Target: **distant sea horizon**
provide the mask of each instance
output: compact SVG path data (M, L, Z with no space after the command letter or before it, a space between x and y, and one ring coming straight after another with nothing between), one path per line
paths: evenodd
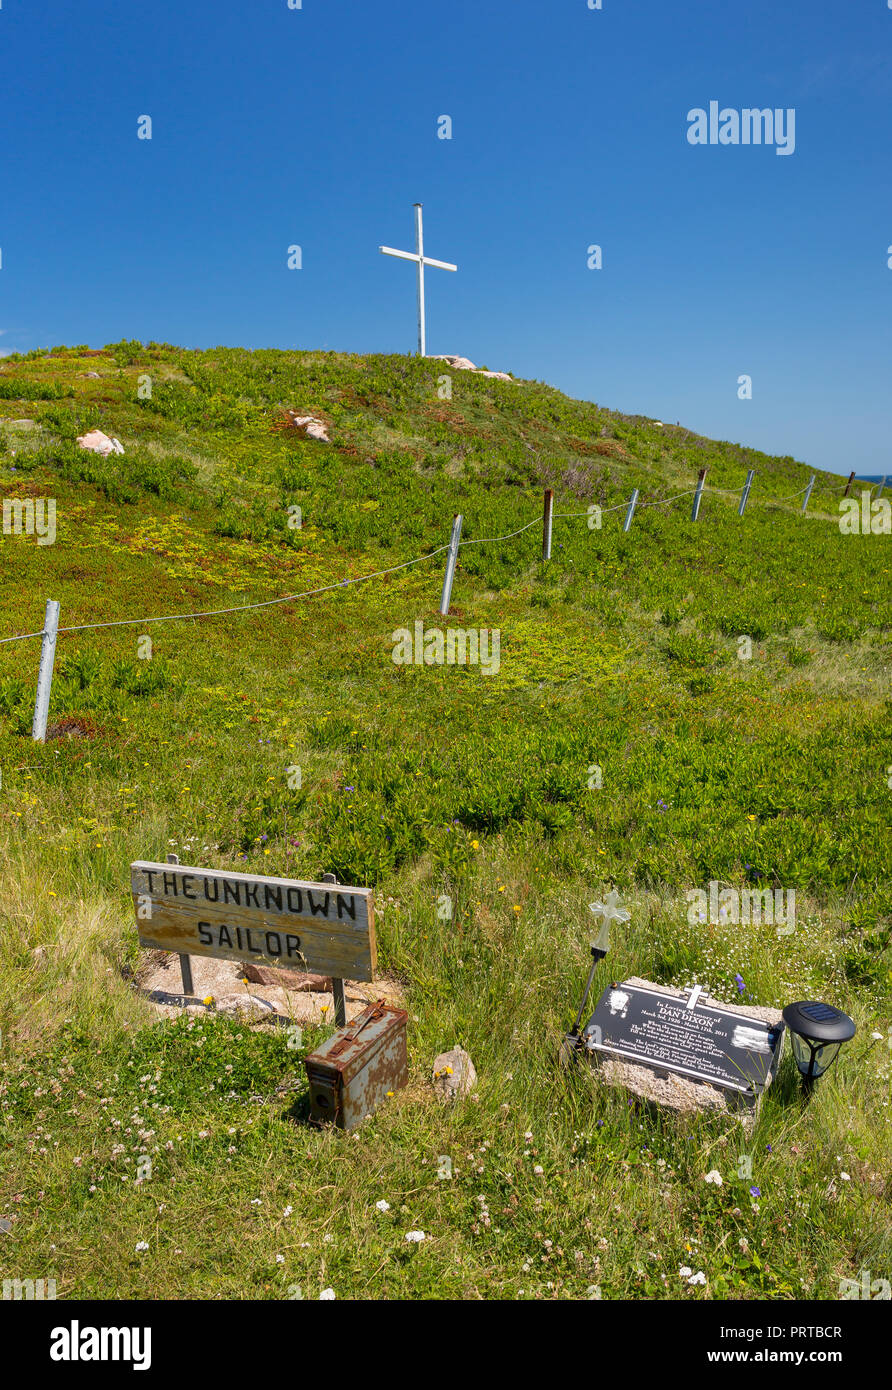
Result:
M892 492L892 472L887 475L880 474L868 475L855 474L855 481L875 485L880 484L886 476L889 486L890 492ZM831 473L846 478L850 470L844 469L823 469L815 465L810 466L818 473L822 472Z

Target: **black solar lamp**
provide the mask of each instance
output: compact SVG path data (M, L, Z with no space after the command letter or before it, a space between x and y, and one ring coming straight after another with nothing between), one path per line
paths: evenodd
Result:
M810 1090L816 1080L826 1072L835 1060L842 1045L854 1036L856 1029L854 1021L835 1007L819 1001L799 1001L786 1006L783 1011L783 1019L790 1032L793 1054L806 1091Z

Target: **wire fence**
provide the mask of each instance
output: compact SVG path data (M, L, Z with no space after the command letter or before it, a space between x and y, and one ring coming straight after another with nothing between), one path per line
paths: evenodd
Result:
M128 626L142 626L152 623L198 619L221 616L282 605L390 575L430 560L450 549L450 544L445 544L425 554L384 569L359 576L339 580L327 585L254 603L184 613L159 615L58 627L57 633L68 633ZM458 540L457 549L483 544L503 542L512 539L541 524L541 518L537 517L518 529L502 535ZM629 510L629 500L602 508L594 504L586 512L554 512L553 519L590 519L596 507L601 517L617 511ZM695 488L667 498L638 503L637 510L668 505L696 494L701 489ZM791 501L814 489L815 476L810 483L793 493L777 498L753 499L763 505L772 505ZM43 637L46 629L0 639L0 645ZM847 492L853 482L851 478L844 484L819 488L818 493ZM710 485L705 491L736 497L735 491Z

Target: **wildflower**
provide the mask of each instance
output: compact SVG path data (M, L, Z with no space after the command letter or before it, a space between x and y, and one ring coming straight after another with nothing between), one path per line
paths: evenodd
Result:
M149 1246L148 1243L144 1241L141 1241L136 1244L135 1249L136 1253L141 1253L149 1250Z
M533 1171L536 1176L542 1176L544 1173L544 1168L540 1165L535 1165Z
M291 1205L287 1205L283 1212L283 1217L287 1218L291 1216L293 1212L293 1208Z
M738 973L737 973L734 978L739 994L743 994L746 990L745 983L742 976Z
M280 1254L276 1254L275 1259L277 1264L281 1264L285 1263L285 1259L284 1255Z
M757 1198L761 1196L761 1191L758 1186L752 1185L749 1190L750 1195L754 1198Z
M336 1295L333 1288L325 1288L320 1294L319 1301L332 1301L336 1299Z
M426 1239L426 1234L420 1230L413 1230L406 1233L405 1240L410 1243L420 1243Z
M721 1186L723 1181L721 1175L717 1169L714 1169L705 1175L704 1181L708 1183L713 1183L718 1186Z
M377 1210L382 1213L386 1213L390 1208L390 1203L383 1199L378 1200L375 1205Z
M689 1278L687 1282L692 1285L705 1285L706 1279L704 1272L700 1270Z

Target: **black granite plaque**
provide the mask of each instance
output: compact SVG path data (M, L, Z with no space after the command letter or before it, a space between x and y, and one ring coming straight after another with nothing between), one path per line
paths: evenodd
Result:
M582 1035L587 1051L605 1054L628 1063L646 1066L661 1073L672 1073L728 1091L738 1092L741 1099L752 1102L764 1089L776 1069L784 1029L782 1023L774 1027L756 1018L724 1010L715 1004L697 1001L690 1008L689 1000L625 982L605 989Z

